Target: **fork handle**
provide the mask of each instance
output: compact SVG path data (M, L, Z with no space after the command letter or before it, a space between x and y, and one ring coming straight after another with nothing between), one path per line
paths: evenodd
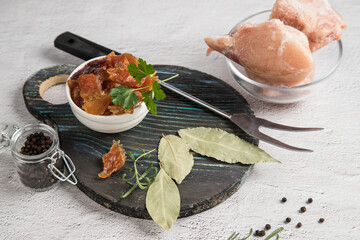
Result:
M231 119L231 115L217 108L212 105L207 103L202 100L195 97L173 86L165 82L160 82L161 86L170 90L192 101L222 116L226 118Z

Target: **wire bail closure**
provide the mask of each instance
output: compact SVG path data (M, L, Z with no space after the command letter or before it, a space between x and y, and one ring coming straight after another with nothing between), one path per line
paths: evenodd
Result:
M74 173L76 169L70 157L57 147L57 148L53 154L49 157L47 158L51 160L51 163L48 164L48 167L52 174L54 176L59 180L63 182L66 181L73 185L76 185L78 181L74 174ZM60 159L61 158L63 160L69 173L66 177L55 165L54 165L58 159Z
M19 127L15 125L7 124L0 124L0 153L4 152L10 145L12 135L19 129Z

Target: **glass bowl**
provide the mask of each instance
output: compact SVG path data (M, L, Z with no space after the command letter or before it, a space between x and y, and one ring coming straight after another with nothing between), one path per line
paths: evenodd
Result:
M285 87L276 87L263 84L249 78L246 74L244 67L227 58L226 61L234 78L247 93L260 100L273 103L287 104L301 101L320 90L324 85L325 80L335 71L339 64L342 56L343 49L341 40L331 42L331 43L326 46L318 50L312 54L314 59L315 67L314 80L310 83L289 88ZM231 29L230 34L240 23L247 22L251 22L260 23L269 20L271 10L266 10L254 14L244 19Z

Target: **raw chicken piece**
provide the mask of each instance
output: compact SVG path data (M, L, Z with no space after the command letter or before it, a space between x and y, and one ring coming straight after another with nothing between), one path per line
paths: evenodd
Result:
M334 40L339 40L343 29L347 27L346 23L340 14L329 4L327 0L277 0L273 7L270 19L280 19L287 25L291 26L305 33L308 38L311 52L313 52L328 44Z
M227 57L243 66L250 78L268 85L291 87L312 80L314 65L307 38L303 33L292 27L284 25L280 20L276 19L259 24L253 23L245 23L241 24L234 30L232 34L221 37L209 37L204 40L210 48L223 54Z

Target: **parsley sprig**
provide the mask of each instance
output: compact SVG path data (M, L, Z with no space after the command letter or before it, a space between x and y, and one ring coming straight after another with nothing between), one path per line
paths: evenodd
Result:
M135 91L144 89L152 87L152 91L143 92L141 93L145 104L152 114L156 115L157 113L156 103L154 102L153 97L157 100L162 100L167 96L161 88L160 83L170 80L178 76L178 74L164 80L158 81L154 76L155 70L152 64L147 64L145 60L138 58L138 66L134 63L130 63L128 66L128 70L131 76L141 85L141 80L145 77L149 77L154 80L153 84L133 89L125 86L121 86L111 89L110 95L112 99L113 104L121 106L126 110L131 108L136 105L140 101L139 97L135 93Z

